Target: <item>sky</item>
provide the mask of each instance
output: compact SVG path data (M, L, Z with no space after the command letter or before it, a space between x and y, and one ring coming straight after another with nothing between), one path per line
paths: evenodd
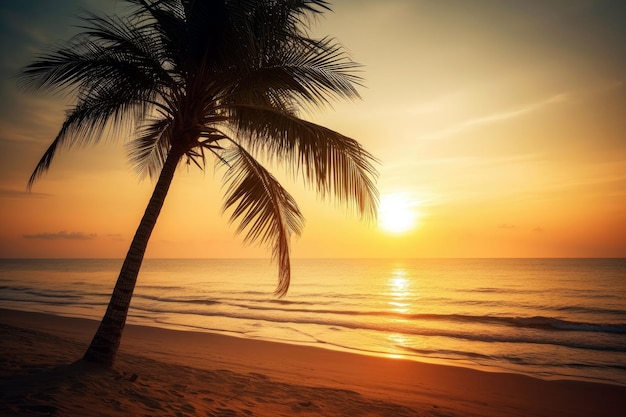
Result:
M304 213L306 224L303 234L292 241L293 258L536 257L626 257L626 2L619 0L336 0L310 30L316 36L333 36L342 43L355 61L363 64L362 100L335 103L333 107L307 114L307 118L358 140L380 160L378 184L382 205L380 222L364 222L331 201L320 200L308 186L281 176ZM48 45L68 38L75 30L75 13L78 9L121 11L121 0L74 0L62 2L25 0L0 4L0 257L123 258L154 185L133 173L122 141L60 152L49 172L28 192L25 185L34 167L62 124L70 98L20 91L14 75ZM147 250L146 257L177 258L270 257L267 248L245 245L221 210L224 193L220 183L222 173L180 166ZM382 227L390 219L406 218L405 228Z

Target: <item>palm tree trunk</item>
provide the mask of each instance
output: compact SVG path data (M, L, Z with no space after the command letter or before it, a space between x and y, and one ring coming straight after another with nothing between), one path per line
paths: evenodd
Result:
M122 334L135 285L149 239L155 225L171 183L178 163L184 153L177 148L171 148L152 195L129 249L120 272L105 314L93 339L83 358L87 361L99 363L108 367L112 366L120 344Z

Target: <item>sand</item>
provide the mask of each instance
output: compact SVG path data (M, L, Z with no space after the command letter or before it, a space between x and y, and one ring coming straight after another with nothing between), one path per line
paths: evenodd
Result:
M463 368L396 359L366 356L311 347L244 339L217 334L186 332L128 325L126 329L115 368L108 371L79 360L97 326L95 321L0 309L0 416L206 416L210 417L263 416L465 416L622 416L626 407L626 387L577 381L547 381L516 374L492 373Z

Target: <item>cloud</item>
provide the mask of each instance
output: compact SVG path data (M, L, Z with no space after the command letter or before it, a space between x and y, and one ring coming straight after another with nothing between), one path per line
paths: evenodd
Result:
M63 230L55 233L44 232L35 234L24 234L22 238L31 239L56 240L91 240L96 238L97 234L94 233L88 234L81 232L68 232Z
M474 127L491 124L515 118L540 109L549 105L565 101L569 97L567 94L561 93L548 98L544 100L513 109L498 112L488 115L467 120L453 126L423 135L420 139L437 139L461 132Z
M16 190L10 189L0 188L0 197L11 198L46 198L51 196L51 194L33 192Z
M509 224L501 224L497 226L500 229L506 229L510 230L511 229L515 229L516 227L515 225Z

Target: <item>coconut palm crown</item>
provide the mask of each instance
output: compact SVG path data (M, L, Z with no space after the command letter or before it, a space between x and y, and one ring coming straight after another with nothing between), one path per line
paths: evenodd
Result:
M230 222L238 222L237 233L243 233L245 241L268 245L278 266L277 296L285 296L290 282L290 237L301 233L304 219L297 203L259 160L285 166L293 175L310 184L322 197L331 196L367 219L375 216L377 201L375 159L355 140L301 118L301 111L324 106L334 100L358 98L359 66L348 57L340 44L331 38L313 39L307 31L312 20L330 8L325 0L126 0L128 12L123 16L106 16L84 12L81 16L80 34L55 47L22 70L19 81L27 88L62 91L75 98L58 133L38 163L28 183L29 188L49 167L58 149L93 144L108 136L127 141L130 159L140 174L156 179L155 188L127 254L104 317L84 359L111 366L117 352L135 284L147 245L178 164L185 162L204 168L209 160L224 170L225 198L223 209L230 213Z

